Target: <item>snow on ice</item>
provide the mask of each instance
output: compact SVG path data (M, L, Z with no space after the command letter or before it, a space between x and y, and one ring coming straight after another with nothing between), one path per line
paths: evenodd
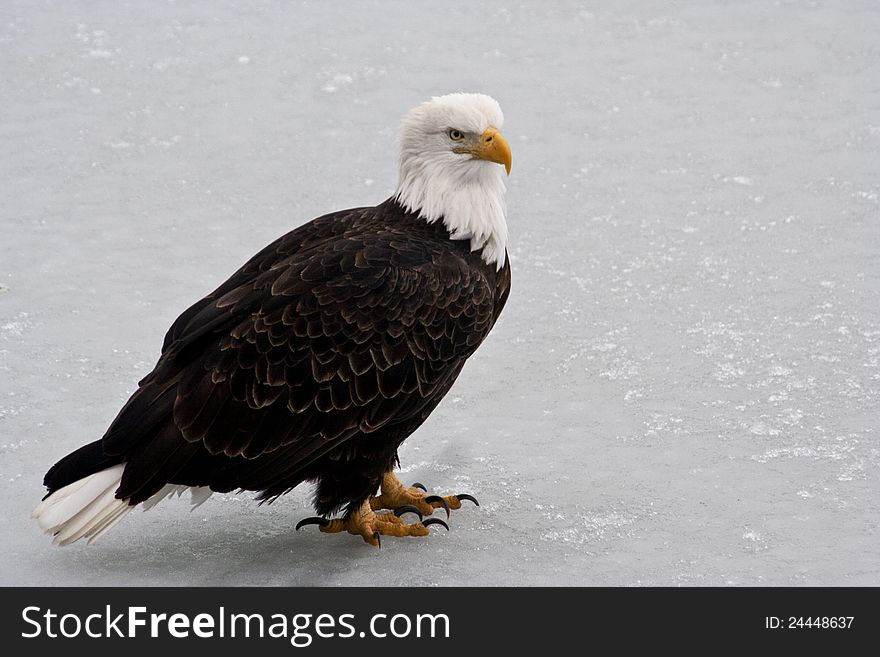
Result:
M0 207L0 486L3 528L2 584L347 584L880 585L880 448L878 444L880 377L880 140L880 9L875 2L642 2L545 3L325 4L201 2L141 4L8 0L0 6L3 107ZM488 92L501 102L515 156L508 197L514 291L501 320L444 403L400 451L404 477L444 493L471 492L484 504L453 513L450 533L384 543L381 552L352 537L293 531L296 521L310 514L307 488L259 508L249 495L216 495L195 511L177 498L127 520L92 547L53 548L30 519L46 468L67 452L100 436L157 355L165 330L179 313L276 236L324 212L382 201L396 185L395 130L404 111L432 95L457 90ZM486 43L486 21L501 26Z

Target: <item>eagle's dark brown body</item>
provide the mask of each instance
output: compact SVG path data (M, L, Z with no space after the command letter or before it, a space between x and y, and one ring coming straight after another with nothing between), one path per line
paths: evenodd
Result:
M259 491L261 500L275 498L306 480L316 481L315 508L322 516L344 507L349 513L376 491L382 475L393 467L399 444L421 425L451 387L464 364L488 334L507 300L510 286L509 264L498 270L470 249L470 240L451 240L441 221L430 224L390 200L376 207L352 209L321 217L289 233L263 249L215 291L185 311L168 331L159 361L115 419L103 438L63 458L44 478L50 493L94 472L121 463L127 464L116 497L136 504L151 497L167 483L208 487L221 493L238 489Z

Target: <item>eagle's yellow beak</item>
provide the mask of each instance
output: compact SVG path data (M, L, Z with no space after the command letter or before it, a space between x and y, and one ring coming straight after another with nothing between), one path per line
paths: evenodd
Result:
M510 174L512 159L510 146L507 141L498 130L490 127L483 132L479 139L478 145L473 149L472 154L473 158L490 161L504 165L508 175Z

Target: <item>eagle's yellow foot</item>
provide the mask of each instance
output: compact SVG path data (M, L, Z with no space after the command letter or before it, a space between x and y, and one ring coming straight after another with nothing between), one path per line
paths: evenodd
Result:
M431 515L436 508L444 508L448 517L451 510L460 509L462 500L468 500L479 506L479 502L472 495L464 494L446 496L428 495L424 485L415 482L412 487L406 488L394 474L386 473L381 480L381 495L370 498L369 502L372 509L393 509L397 515L408 512L415 512L420 516Z
M321 532L328 533L336 533L344 531L354 535L359 535L369 544L381 547L380 535L385 535L401 537L406 536L427 536L429 532L428 527L433 524L438 524L449 529L444 521L432 518L418 523L407 524L395 513L376 514L370 507L369 501L365 501L348 519L330 519L318 517L305 518L296 525L296 531L305 525L318 524Z

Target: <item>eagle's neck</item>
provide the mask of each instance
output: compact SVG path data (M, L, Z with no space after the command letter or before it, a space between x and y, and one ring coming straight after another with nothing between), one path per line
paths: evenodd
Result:
M431 223L441 220L454 240L470 239L471 252L480 250L483 260L500 270L505 264L508 235L504 194L506 189L498 165L479 161L463 161L458 157L444 160L421 158L415 156L401 160L399 184L394 198L406 209Z

